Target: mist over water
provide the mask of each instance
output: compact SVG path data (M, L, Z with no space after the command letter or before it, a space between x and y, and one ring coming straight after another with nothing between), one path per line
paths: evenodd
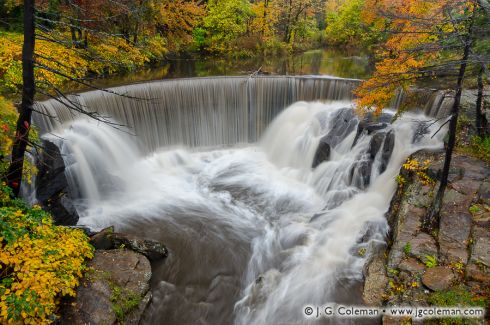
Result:
M57 142L64 156L70 186L78 191L77 207L81 217L79 223L97 229L112 225L117 229L160 241L168 246L171 255L165 261L153 263L152 285L153 299L147 310L143 323L152 324L216 324L309 324L318 320L305 318L303 311L306 305L321 306L332 302L361 304L359 286L362 280L362 269L370 253L383 244L388 227L384 216L397 185L395 179L404 160L417 149L441 149L443 132L431 137L440 125L427 122L428 131L416 136L419 126L430 119L422 115L405 114L384 130L394 132L394 146L388 161L383 161L383 149L371 157L373 134L357 133L358 118L352 113L353 103L341 96L328 102L297 102L282 111L274 105L255 106L236 104L233 115L222 115L226 108L222 104L195 115L193 110L179 113L176 125L163 124L165 113L158 109L128 112L124 102L103 107L125 117L116 121L136 127L125 132L82 118L61 118L61 123L43 120L44 126L53 133L44 135ZM341 135L331 146L329 159L312 168L320 140L333 132L342 120L338 116L352 116L353 127ZM346 323L346 320L330 319L326 323ZM176 132L169 140L164 137L169 132ZM154 126L150 126L153 117L159 119ZM234 97L250 100L250 95ZM364 247L368 254L357 254ZM166 124L174 121L166 116ZM240 115L244 106L247 114Z

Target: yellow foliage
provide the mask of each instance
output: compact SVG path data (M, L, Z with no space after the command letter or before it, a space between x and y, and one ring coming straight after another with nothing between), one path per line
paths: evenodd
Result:
M408 158L406 162L402 165L403 168L407 170L415 173L423 184L426 185L430 185L434 183L434 180L427 174L427 170L432 162L430 160L426 160L422 163L415 159Z
M139 68L152 60L161 59L167 53L164 40L158 36L145 39L138 47L118 37L102 37L88 36L88 48L82 49L38 39L35 48L35 60L38 65L35 69L36 85L39 89L50 91L55 87L61 87L70 79L80 79L90 74L101 75ZM19 92L22 85L22 74L21 57L23 37L20 33L0 32L0 87L10 92ZM53 38L63 40L70 40L70 35L53 30Z
M47 324L51 322L50 316L56 312L57 305L62 296L74 296L76 287L85 268L84 260L93 257L93 248L89 245L87 236L81 230L53 225L50 216L38 207L31 209L21 209L14 207L0 207L0 273L1 277L0 288L0 322L18 324Z
M279 4L275 1L269 1L266 7L266 2L257 2L251 5L251 9L254 15L254 17L250 25L250 30L258 32L261 34L262 41L272 41L275 37L277 30L276 26L279 20L280 10Z

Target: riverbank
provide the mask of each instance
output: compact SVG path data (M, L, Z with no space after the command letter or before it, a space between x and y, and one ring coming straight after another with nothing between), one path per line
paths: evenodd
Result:
M490 180L489 149L484 140L474 137L475 91L468 90L464 92L458 132L458 145L452 160L448 186L445 193L438 227L429 233L422 228L422 221L433 204L444 162L445 151L429 152L421 151L412 155L402 167L397 178L399 186L393 198L386 216L390 226L386 247L374 254L370 262L366 264L363 298L365 303L370 306L410 306L417 307L440 306L483 307L489 310L490 278L490 256L487 251L490 244ZM405 324L410 318L395 318L383 317L383 324ZM438 324L464 324L462 319L441 319L433 321Z
M387 218L391 227L387 247L376 254L365 270L366 275L363 296L366 304L372 306L411 306L415 307L438 306L476 306L490 308L490 257L488 249L490 242L489 222L490 218L490 168L486 163L478 159L459 154L453 157L450 173L449 184L445 194L438 228L428 234L422 227L422 219L428 212L438 187L444 156L443 152L419 152L411 156L410 161L425 162L427 167L420 169L411 169L409 164L402 168L399 178L400 185L393 199ZM391 318L385 317L382 324L403 324L407 318Z

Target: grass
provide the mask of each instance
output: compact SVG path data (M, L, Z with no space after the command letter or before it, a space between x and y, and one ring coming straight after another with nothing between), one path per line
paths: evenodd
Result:
M111 288L112 294L111 296L112 308L119 322L124 323L127 314L133 310L138 307L142 300L142 298L136 293L130 290L121 287L111 282Z
M484 161L488 164L490 164L490 136L482 138L477 136L473 136L470 140L469 146L461 146L460 149L462 152Z
M486 303L485 298L479 297L475 295L463 286L459 286L450 290L435 292L430 295L427 300L430 305L440 307L480 307L484 308ZM477 319L449 318L445 318L443 319L433 319L428 321L427 324L442 324L446 325L453 324L477 324L481 323Z

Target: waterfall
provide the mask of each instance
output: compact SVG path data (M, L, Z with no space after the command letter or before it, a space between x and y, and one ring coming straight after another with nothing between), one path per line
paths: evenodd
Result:
M112 118L127 127L129 132L136 136L147 152L169 145L182 145L197 147L253 142L259 139L266 126L284 108L297 101L328 100L348 100L352 98L351 92L356 86L359 80L308 76L295 77L283 76L258 76L256 77L214 77L168 80L124 86L110 89L114 93L127 95L124 97L101 91L93 91L69 96L71 101L91 112L96 111L102 116ZM64 124L80 118L80 114L67 109L61 100L53 99L37 103L35 108L39 113L34 114L34 121L42 133L58 129Z
M330 303L361 304L359 289L364 263L379 245L383 245L388 226L384 216L397 185L395 179L404 160L412 153L421 149L441 149L444 131L430 137L440 127L423 114L406 113L391 124L392 111L386 111L378 118L369 117L359 120L349 92L357 81L336 79L304 77L238 77L234 78L205 78L158 82L116 88L115 90L149 100L133 100L101 92L84 93L72 98L128 127L122 130L68 113L53 100L37 104L38 109L57 118L37 114L36 122L51 141L57 143L63 155L69 184L80 193L76 203L81 223L97 230L113 224L118 230L161 241L169 247L169 259L153 264L152 300L145 313L143 324L160 324L163 319L170 324L312 324L318 320L303 315L304 305L320 306ZM330 323L344 324L346 320L330 319ZM429 129L419 133L421 124Z
M390 106L397 110L402 107L412 110L421 110L425 115L439 119L442 119L449 116L454 100L454 95L451 91L445 90L427 89L425 88L411 89L409 96L402 90L397 91Z

